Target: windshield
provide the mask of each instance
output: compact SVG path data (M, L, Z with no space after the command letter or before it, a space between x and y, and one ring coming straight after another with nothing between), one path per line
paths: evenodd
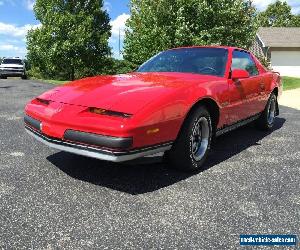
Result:
M221 48L184 48L180 49L177 49L165 51L160 53L149 60L142 65L138 70L138 72L173 72L192 73L208 75L219 76L223 77L225 73L226 64L227 62L228 50Z
M23 64L21 59L4 59L2 63L3 64L16 64L23 65Z

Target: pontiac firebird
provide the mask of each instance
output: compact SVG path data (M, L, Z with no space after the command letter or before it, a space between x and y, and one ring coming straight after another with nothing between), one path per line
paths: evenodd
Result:
M195 170L201 168L207 157L213 138L255 120L258 128L266 130L272 129L275 118L279 113L277 98L282 94L282 83L279 73L269 71L248 51L233 47L187 47L168 50L158 54L139 67L136 72L122 75L110 76L98 76L81 79L53 89L37 97L27 104L24 118L26 131L39 141L51 147L76 154L114 162L120 162L158 153L164 152L164 159L168 160L170 165L181 170Z

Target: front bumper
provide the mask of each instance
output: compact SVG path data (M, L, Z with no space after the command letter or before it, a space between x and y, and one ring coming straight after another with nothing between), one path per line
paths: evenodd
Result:
M131 160L145 156L167 151L171 149L173 143L171 142L133 150L125 150L132 145L132 138L121 138L98 135L81 132L79 131L67 130L63 140L56 138L49 137L41 132L42 123L26 115L24 118L26 132L39 141L52 148L80 155L107 161L120 162Z

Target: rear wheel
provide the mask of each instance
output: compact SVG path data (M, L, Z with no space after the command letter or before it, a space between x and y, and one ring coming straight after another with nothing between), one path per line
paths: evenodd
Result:
M174 144L171 150L166 154L165 158L168 158L169 163L175 168L186 171L191 171L201 169L207 157L210 148L212 137L212 123L210 114L204 106L200 106L191 113L185 122L183 126L182 130Z
M257 127L263 130L270 130L273 128L275 120L276 115L277 103L277 98L275 94L273 93L272 93L263 112L257 121Z

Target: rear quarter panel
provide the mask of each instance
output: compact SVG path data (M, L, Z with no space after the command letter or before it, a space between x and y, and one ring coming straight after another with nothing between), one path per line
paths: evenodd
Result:
M263 78L264 79L265 89L264 93L261 97L261 101L263 102L264 106L266 105L271 93L273 92L276 87L278 90L278 97L279 99L282 94L283 89L282 80L279 72L273 72L264 67L257 58L253 55L252 56L255 61L260 74Z

